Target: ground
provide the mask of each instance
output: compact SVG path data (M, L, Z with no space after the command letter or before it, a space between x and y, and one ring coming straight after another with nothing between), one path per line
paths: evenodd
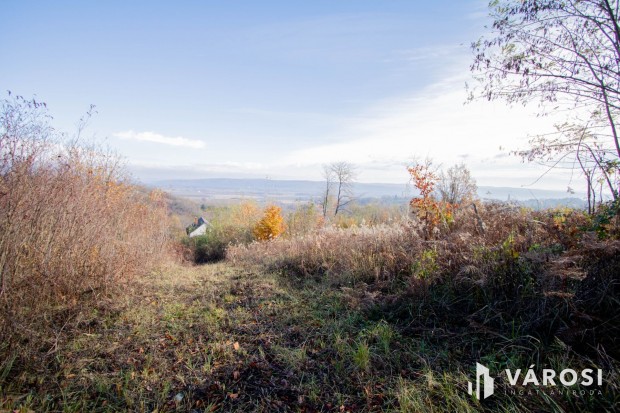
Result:
M484 332L477 338L454 326L450 331L436 326L403 322L392 313L387 321L384 313L371 304L374 294L357 285L353 288L325 283L319 280L238 268L226 263L197 266L171 265L127 287L122 299L109 301L82 315L75 330L53 350L54 362L35 371L23 373L6 388L0 411L76 411L204 412L219 411L293 412L402 411L477 411L502 407L494 404L482 404L466 393L475 362L466 357L472 350L455 346L461 334L468 339L468 346L483 346ZM502 411L518 411L515 398L504 398ZM412 320L411 313L401 320Z

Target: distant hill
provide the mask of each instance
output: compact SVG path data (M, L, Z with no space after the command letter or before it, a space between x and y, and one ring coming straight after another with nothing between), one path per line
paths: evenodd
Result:
M175 195L201 202L223 202L241 199L254 199L260 202L269 201L288 203L318 201L324 190L325 183L320 181L293 180L251 179L211 178L210 179L168 180L156 181L151 184ZM584 201L576 196L570 197L566 192L535 189L481 186L478 190L479 197L483 199L505 201L517 201L533 208L543 208L561 205L576 207L583 207ZM409 184L371 183L354 183L353 190L356 195L364 204L373 200L385 203L394 203L405 202L416 194L413 188Z

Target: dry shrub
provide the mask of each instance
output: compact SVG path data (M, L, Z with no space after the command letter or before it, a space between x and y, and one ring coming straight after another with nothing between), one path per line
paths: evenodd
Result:
M321 277L324 281L338 285L352 282L357 285L358 295L372 291L373 303L384 316L403 317L408 323L412 315L423 311L422 324L435 325L473 323L508 335L518 326L520 334L533 336L547 345L562 334L579 336L579 347L585 351L584 336L595 327L598 343L604 343L611 353L616 354L618 323L609 318L618 302L618 246L610 241L595 243L588 238L597 234L573 231L587 221L582 213L564 211L560 220L557 211L536 212L511 205L495 203L478 205L478 214L471 208L459 208L455 213L453 222L440 224L432 239L425 239L427 234L423 221L415 224L415 219L386 225L339 228L329 227L304 236L228 248L227 259L237 264L252 266L257 265L289 275L305 277ZM591 321L578 325L572 317ZM485 223L481 229L478 218Z
M237 263L266 265L269 269L285 268L300 274L330 274L334 276L346 275L362 280L391 280L403 276L412 276L415 280L477 273L479 280L495 271L498 259L505 255L514 258L528 252L532 245L547 245L554 242L547 224L538 220L532 211L501 204L478 205L479 216L475 215L473 208L461 208L456 211L452 222L444 224L432 240L425 240L423 224L412 218L374 226L327 227L299 237L279 240L267 244L255 243L245 246L239 245L228 249L227 258ZM478 217L484 222L485 230L481 232L478 223Z
M294 211L288 213L286 217L286 232L282 235L288 238L293 238L315 232L318 229L322 227L324 223L324 219L319 210L314 203L306 203L297 206Z
M301 275L319 275L344 276L369 280L392 278L399 274L408 273L415 257L415 253L421 249L421 241L414 226L404 223L390 226L386 225L343 228L327 227L310 234L290 239L277 239L267 243L254 242L248 245L231 246L227 251L227 259L239 264L254 265L264 265L271 269L285 268Z
M213 211L209 218L213 231L221 242L225 245L232 243L246 243L251 242L254 238L253 230L262 216L262 211L256 202L252 201L245 201L237 205L221 207Z
M20 342L41 349L49 349L72 314L92 297L104 295L137 274L151 269L161 258L167 240L168 220L166 207L161 193L144 191L123 180L116 157L75 145L63 146L60 136L49 126L44 106L15 97L3 101L0 123L0 334L7 343Z

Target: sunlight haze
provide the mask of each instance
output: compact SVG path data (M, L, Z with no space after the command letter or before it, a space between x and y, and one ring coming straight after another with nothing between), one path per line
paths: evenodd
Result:
M403 183L408 179L404 166L413 160L428 157L445 166L465 161L480 185L528 187L562 190L581 185L557 170L530 186L546 170L509 155L509 151L525 147L529 135L552 131L553 119L534 117L535 108L510 108L500 102L467 102L466 82L473 83L469 71L472 55L468 46L482 35L488 22L485 1L423 2L419 1L293 2L95 2L47 2L4 2L0 20L0 53L9 57L0 67L1 88L46 101L58 127L70 133L91 103L97 111L84 134L122 154L136 179L147 182L169 178L229 177L321 180L321 165L333 161L348 161L357 165L361 182Z

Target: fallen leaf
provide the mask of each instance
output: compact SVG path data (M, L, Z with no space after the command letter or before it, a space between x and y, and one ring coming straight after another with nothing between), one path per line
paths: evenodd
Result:
M229 393L228 395L230 399L237 399L239 395L237 394L239 393Z
M233 347L236 350L234 351L239 351L240 347L239 343L238 342L234 342Z
M234 371L233 373L233 377L236 381L238 379L240 375L239 371Z

